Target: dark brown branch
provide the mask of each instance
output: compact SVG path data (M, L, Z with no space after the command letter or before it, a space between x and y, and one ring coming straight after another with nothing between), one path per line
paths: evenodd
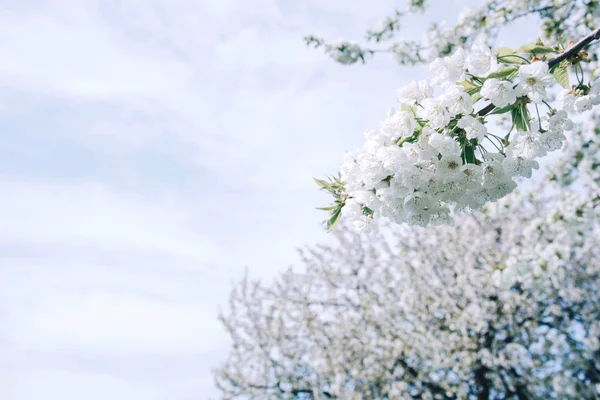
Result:
M600 39L600 28L597 28L575 44L567 50L556 57L547 62L550 69L551 68L557 65L561 62L574 56L579 53L582 49L593 41ZM484 116L488 114L493 111L497 107L490 103L482 109L475 114L479 116Z
M548 62L549 69L558 64L562 61L567 59L579 53L582 49L593 41L600 39L600 28L597 28L566 51L562 53L558 56Z
M480 364L474 371L474 376L476 384L476 395L478 400L488 400L490 395L491 385L489 380L486 375L489 370L486 366Z

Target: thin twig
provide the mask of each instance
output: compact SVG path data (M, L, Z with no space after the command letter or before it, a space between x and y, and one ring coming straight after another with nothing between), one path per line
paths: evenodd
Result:
M600 28L597 28L566 51L561 54L548 62L549 69L556 65L562 61L571 57L578 53L586 46L593 41L600 39Z
M531 14L536 13L541 13L545 11L548 11L554 8L554 6L546 6L544 7L531 9L524 12L520 14L518 14L512 17L508 20L508 22L512 22L520 18L528 16ZM561 6L556 8L558 9L564 7L564 5Z

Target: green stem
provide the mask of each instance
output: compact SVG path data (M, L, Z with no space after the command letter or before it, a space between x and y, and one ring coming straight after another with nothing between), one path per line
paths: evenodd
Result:
M502 56L498 56L498 61L502 61L500 60L504 58L511 57L518 58L524 61L528 64L532 63L531 62L523 57L515 54L509 54Z

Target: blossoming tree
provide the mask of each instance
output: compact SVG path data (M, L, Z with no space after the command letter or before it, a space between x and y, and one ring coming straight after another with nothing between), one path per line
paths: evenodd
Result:
M270 286L246 279L232 293L229 311L220 317L233 342L228 361L215 372L223 399L386 399L598 399L600 391L600 231L600 199L595 192L579 189L572 191L545 190L546 194L513 194L488 207L485 212L468 214L457 227L395 228L390 235L376 229L365 237L343 229L336 230L337 246L321 246L303 253L304 271L288 270ZM587 188L600 183L599 170L580 163L578 171Z
M344 215L345 227L336 231L337 244L303 251L303 270L289 270L269 285L244 279L232 293L229 307L220 317L232 341L229 358L214 374L223 399L457 399L596 399L600 398L600 120L593 110L574 124L568 116L590 109L598 100L598 85L589 80L598 58L581 51L597 38L597 1L493 1L481 9L465 11L458 26L449 28L434 27L434 44L398 42L390 47L402 64L432 61L433 80L409 84L399 91L400 108L391 112L378 131L368 132L365 147L347 158L338 177L317 182L336 197L330 225ZM501 26L529 13L539 15L543 26L543 41L514 50L491 51L480 38L492 37ZM345 43L330 45L319 39L319 45L340 62L367 61L376 51ZM538 184L511 193L518 177L527 178L545 153L561 148L560 156ZM469 209L455 226L399 227L394 224L384 231L373 216L420 225L451 221L450 210ZM377 42L391 39L403 14L399 13L367 36ZM507 117L507 132L497 135L489 120L492 115ZM556 103L547 87L550 82L565 84L568 76L571 80ZM560 44L560 35L582 38L579 44ZM373 228L371 233L356 234L348 225ZM412 11L423 8L425 1L411 1ZM497 150L483 149L484 143Z
M598 399L600 393L600 120L593 119L579 125L563 150L562 158L547 171L547 179L530 188L517 191L477 212L466 214L458 226L392 227L392 231L375 229L372 233L359 235L352 229L337 229L337 245L319 247L303 252L304 269L286 271L270 286L246 279L231 293L230 308L220 317L233 343L228 360L215 373L223 399L362 399L377 400L406 399Z
M564 150L563 158L547 172L548 179L526 190L517 191L478 212L468 213L457 226L403 227L392 226L390 231L376 228L370 234L356 234L354 229L336 229L337 245L320 246L302 253L303 270L288 270L269 286L246 279L231 293L230 308L220 317L233 343L228 360L215 373L223 399L361 399L378 400L405 399L596 399L600 397L600 198L600 120L594 119L581 124Z
M364 145L355 152L346 155L338 176L316 182L334 196L334 205L323 208L330 212L328 227L333 227L342 216L361 231L379 216L410 225L450 224L457 212L479 210L487 203L496 201L514 190L520 179L531 177L533 169L539 168L538 159L564 147L565 133L573 128L572 116L589 111L600 102L600 80L593 80L598 58L589 48L600 36L600 8L597 1L552 0L506 1L492 0L480 9L464 10L457 26L442 29L438 24L431 28L423 42L397 42L387 49L395 54L401 64L430 61L431 79L407 84L398 91L398 106L388 112L379 129L366 132ZM516 49L503 48L492 50L487 44L502 26L529 14L539 15L543 27L539 40ZM365 61L377 52L349 42L329 44L313 36L307 38L307 43L323 46L334 59L342 63ZM398 12L375 30L368 32L366 39L381 42L391 39L397 31L403 14ZM424 9L426 1L409 1L411 10ZM557 100L554 92L561 88Z

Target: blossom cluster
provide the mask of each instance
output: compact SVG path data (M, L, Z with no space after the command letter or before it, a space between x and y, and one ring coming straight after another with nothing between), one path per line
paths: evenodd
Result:
M480 42L493 43L502 27L527 16L538 18L545 41L554 44L559 43L562 37L579 37L600 24L600 4L594 1L572 0L489 0L478 6L463 9L459 16L457 25L435 22L427 28L419 40L406 40L398 37L405 19L419 18L417 14L425 11L430 2L419 0L408 0L406 9L402 12L397 10L393 14L380 21L366 33L366 41L378 44L392 40L392 44L383 49L379 48L364 47L355 42L343 40L328 43L323 39L312 36L305 37L307 44L324 48L326 53L337 62L348 64L363 62L380 52L391 53L400 64L411 65L432 61L437 57L447 55L455 48Z
M345 190L333 214L341 215L362 231L375 216L386 217L397 223L406 223L410 225L446 224L453 223L452 211L476 210L507 195L517 186L515 180L521 177L529 178L538 166L538 159L562 147L565 140L564 133L573 127L569 114L588 110L600 101L600 86L599 82L569 86L563 74L550 70L547 62L535 58L532 53L542 51L549 53L557 51L537 43L518 52L495 54L486 45L473 45L469 54L460 48L451 55L434 60L430 65L432 79L409 83L398 91L399 106L389 111L378 130L366 131L364 145L356 151L346 155L340 170L340 178ZM548 89L555 81L567 87L562 95L562 109L552 108L548 102ZM512 127L507 133L495 134L492 128L503 129L492 125L492 114L511 113ZM476 111L474 105L479 101L491 103L491 111Z
M593 84L589 86L591 87L581 86L570 89L566 89L560 93L559 97L562 101L562 108L571 113L579 113L590 110L594 106L600 104L600 84Z

